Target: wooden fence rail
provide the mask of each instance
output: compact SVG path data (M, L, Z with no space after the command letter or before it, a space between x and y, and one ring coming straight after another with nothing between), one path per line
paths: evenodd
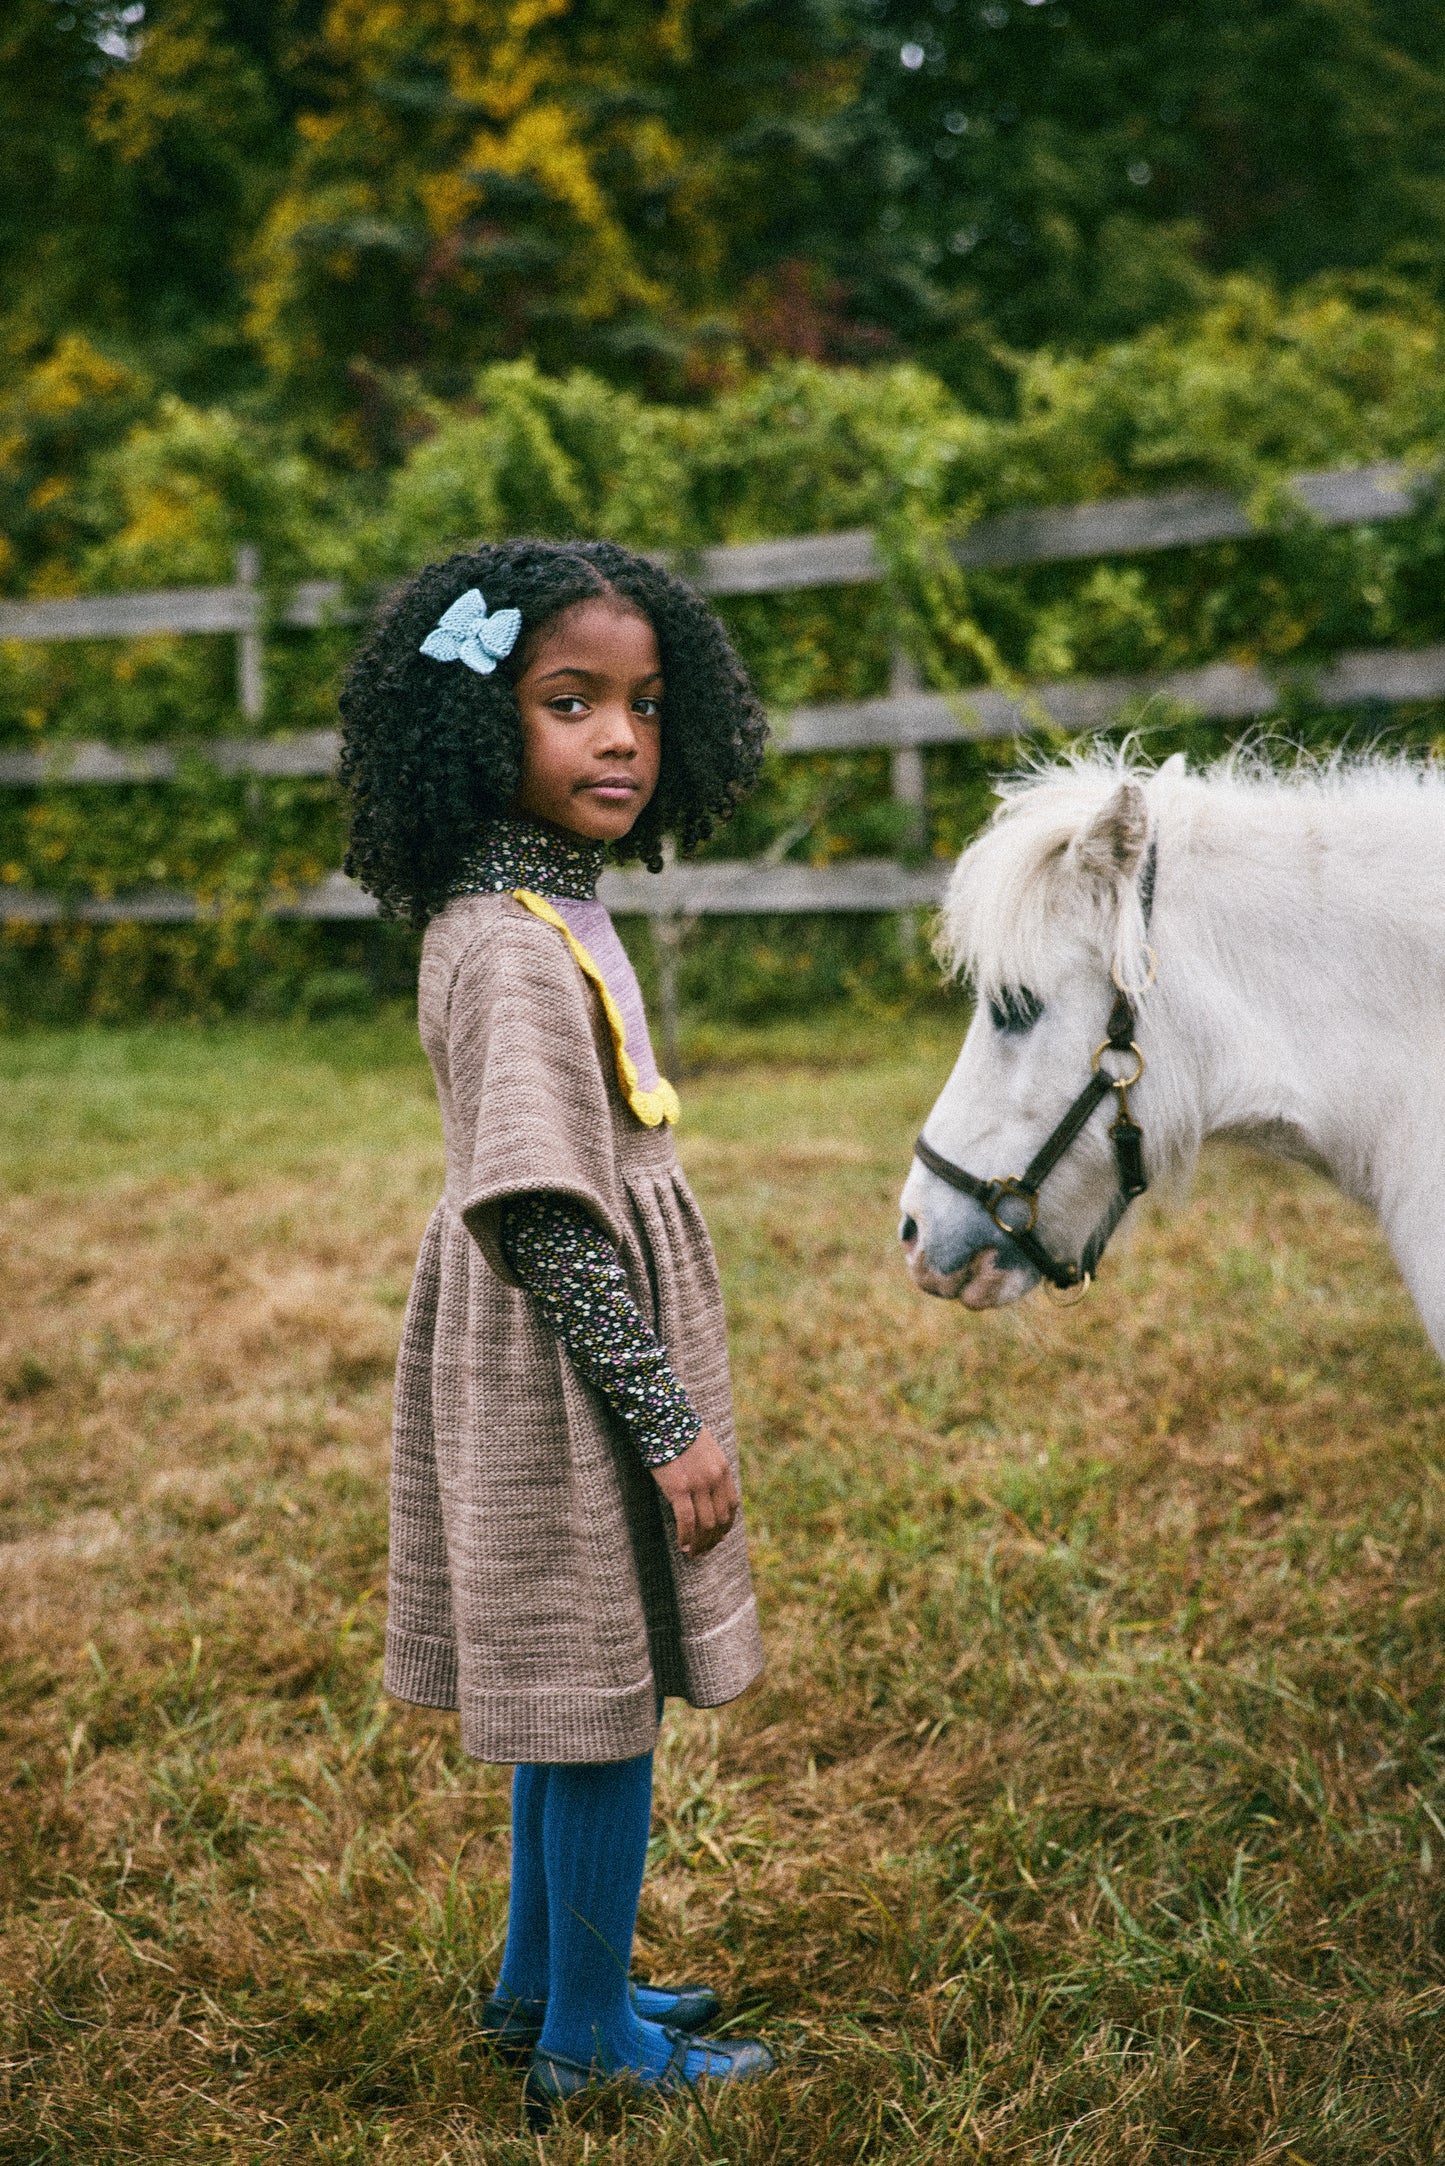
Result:
M734 861L672 866L656 877L642 870L605 870L598 892L616 914L685 919L703 915L758 915L830 912L887 913L914 910L938 903L950 868L943 860L910 867L890 859L854 859L832 867ZM180 890L151 890L137 896L66 901L34 890L13 892L4 899L4 916L28 923L180 923L216 921L226 914L226 898L204 899ZM313 887L275 895L267 914L286 919L365 921L378 915L374 900L338 871Z
M1188 490L1074 506L1020 509L982 520L962 531L950 546L964 568L999 567L1151 551L1257 536L1262 530L1237 498L1225 492ZM268 619L254 550L239 551L234 585L0 603L0 640L49 641L191 633L258 634ZM701 591L723 595L878 582L886 575L870 529L705 548L673 559ZM1281 492L1319 524L1331 527L1393 520L1409 515L1434 484L1434 475L1392 461L1354 469L1303 472L1285 480ZM340 584L313 580L296 587L277 610L274 622L307 629L356 619Z
M1325 707L1445 697L1445 644L1412 650L1360 650L1312 670L1259 668L1223 662L1171 673L1038 684L1016 692L983 687L947 694L920 689L900 655L888 695L863 701L802 706L774 718L777 741L785 754L889 749L894 794L922 823L923 747L1021 734L1047 721L1069 731L1097 727L1131 703L1157 696L1210 719L1251 720L1266 716L1294 686ZM267 602L255 550L242 549L233 585L0 604L0 640L41 641L220 632L237 638L237 707L253 723L264 710L263 637L268 622L310 629L359 617L337 584L315 580L297 587L278 605ZM829 867L743 862L671 867L663 876L613 872L604 877L610 907L663 920L720 914L905 911L937 901L945 868L861 859ZM1001 567L1191 546L1260 533L1240 501L1224 492L1193 490L1068 507L1017 510L975 523L950 544L964 567ZM719 596L874 582L886 575L870 529L714 547L677 561L698 587ZM1403 518L1421 502L1438 477L1393 462L1352 469L1297 474L1281 486L1305 516L1328 527ZM0 785L121 784L174 779L183 749L84 742L0 755ZM73 901L34 891L0 889L0 919L29 922L186 922L213 916L222 905L164 889ZM335 731L309 731L289 737L226 736L186 747L226 773L275 778L328 775L338 755ZM267 907L281 917L362 919L375 915L372 901L337 872L307 891L276 894Z
M1072 732L1104 725L1130 704L1156 697L1208 719L1248 721L1265 717L1294 689L1328 710L1366 703L1410 703L1445 697L1445 643L1416 649L1357 649L1315 669L1258 667L1219 662L1192 670L1035 684L1015 694L982 687L947 693L907 690L861 701L798 707L772 717L777 749L789 754L937 746L1022 735L1046 722ZM116 747L92 740L60 745L49 752L0 753L0 785L123 784L174 780L186 751L202 757L226 774L271 778L322 777L334 771L339 748L338 733L320 729L285 738L220 738L199 741L184 751L173 746Z

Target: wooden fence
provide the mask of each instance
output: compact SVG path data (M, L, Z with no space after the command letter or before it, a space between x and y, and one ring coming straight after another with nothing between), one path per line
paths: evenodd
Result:
M1411 650L1361 650L1305 673L1221 663L1170 673L1037 684L1018 694L986 688L944 694L923 690L897 655L888 694L869 700L799 707L773 718L784 754L888 749L893 794L920 826L925 802L923 747L1023 734L1046 719L1071 732L1104 724L1129 702L1158 694L1204 717L1248 721L1272 712L1287 684L1300 683L1324 707L1445 697L1444 644ZM769 860L670 866L661 876L615 871L604 875L604 899L618 912L643 914L669 927L697 915L897 911L929 906L939 898L947 867L860 859L820 868ZM1069 507L1020 510L979 522L950 544L963 567L1001 567L1184 547L1259 534L1238 500L1223 492L1194 490ZM233 635L237 643L237 704L243 718L256 724L265 710L264 631L268 614L255 550L242 549L233 585L0 604L0 640L41 641L200 633ZM870 530L706 548L677 564L703 591L723 595L878 582L886 575ZM1405 517L1435 484L1435 477L1387 462L1357 469L1296 474L1284 486L1304 514L1329 527ZM176 773L178 752L166 746L118 747L86 741L38 751L0 753L0 785L115 784L166 780ZM182 922L208 914L196 897L166 889L75 901L32 890L0 889L0 918L30 922ZM320 776L333 771L338 746L334 731L217 738L194 747L224 772L260 777ZM338 872L308 890L273 900L277 917L364 920L376 905ZM274 616L281 625L312 628L357 617L335 584L313 581L295 588Z

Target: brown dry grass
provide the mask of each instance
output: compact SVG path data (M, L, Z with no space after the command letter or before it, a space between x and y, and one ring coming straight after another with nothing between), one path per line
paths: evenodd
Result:
M770 1673L723 1715L668 1718L640 1967L712 1977L785 2054L784 2073L748 2096L638 2109L607 2102L534 2139L520 2122L517 2081L469 2042L467 1996L494 1963L505 1909L505 1775L461 1760L449 1722L379 1697L389 1367L416 1241L438 1177L430 1086L404 1028L39 1038L0 1047L7 1111L0 1369L4 1939L0 1968L5 2160L428 2161L887 2161L1428 2160L1445 2151L1445 1791L1441 1784L1445 1388L1372 1227L1309 1177L1218 1156L1182 1216L1153 1216L1086 1307L976 1319L909 1293L893 1257L892 1205L909 1139L948 1062L950 1039L935 1026L871 1039L852 1067L754 1065L692 1083L681 1142L726 1266Z

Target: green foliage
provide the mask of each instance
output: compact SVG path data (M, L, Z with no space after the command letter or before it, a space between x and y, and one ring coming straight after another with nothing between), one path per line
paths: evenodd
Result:
M486 0L385 9L364 0L332 0L319 29L326 85L300 121L287 174L258 235L250 265L251 331L271 375L353 422L371 443L384 416L357 410L359 381L385 406L389 372L420 370L431 389L456 393L479 362L530 353L557 370L579 360L654 391L716 376L743 347L737 297L836 215L840 192L862 217L882 145L859 168L857 146L878 133L857 105L864 59L846 0L670 0L666 7L621 0L605 9Z
M982 7L935 0L875 0L864 11L873 50L866 88L887 138L900 148L895 185L874 210L875 231L889 239L912 306L900 321L908 348L958 379L989 342L1089 348L1194 308L1220 274L1264 272L1288 288L1327 271L1408 270L1438 295L1445 261L1445 166L1436 118L1445 81L1445 17L1410 0L1292 0L1262 8L1247 0L992 0Z
M116 1025L137 1019L207 1021L238 1011L257 1017L296 1017L330 1020L410 999L415 985L417 942L401 928L288 923L231 907L211 921L188 925L0 925L0 1024L34 1026L92 1020Z
M230 579L236 547L244 541L259 546L272 582L292 581L314 567L325 548L318 538L335 506L335 488L277 432L228 407L196 408L167 393L144 422L94 462L94 488L105 537L80 561L81 584L97 589Z
M1307 673L1343 646L1424 643L1445 633L1445 508L1432 496L1410 520L1327 532L1288 506L1278 486L1289 471L1390 455L1430 462L1440 441L1445 317L1386 284L1359 291L1329 281L1289 302L1239 280L1185 328L1149 331L1086 360L1039 356L1020 367L1013 416L982 417L912 364L859 371L785 361L700 405L648 402L583 370L557 379L522 361L483 369L465 398L418 407L418 439L385 483L342 481L256 418L167 398L77 468L67 584L97 588L224 579L241 540L258 542L272 590L306 574L342 575L359 595L468 539L523 531L606 535L687 558L705 544L870 525L890 568L885 585L726 598L721 607L772 708L881 692L896 638L938 688L1177 668L1221 658L1293 665L1305 678L1281 729L1315 745L1389 725L1395 742L1433 743L1437 716L1334 716L1310 709ZM344 813L329 784L227 780L188 750L176 783L0 793L0 879L73 897L154 885L184 888L253 933L244 945L294 990L316 963L301 929L258 931L265 896L318 879L341 860ZM157 639L6 649L0 659L0 730L10 745L81 739L189 744L240 729L229 639ZM946 550L949 530L1000 508L1204 483L1242 491L1260 523L1256 538L1191 551L964 575ZM710 926L692 942L683 993L720 1018L791 1012L840 993L863 1003L913 998L922 968L892 927L819 922L768 927ZM897 851L905 840L883 753L773 758L763 785L711 850L831 861ZM266 974L197 936L196 961L138 980L107 935L85 944L84 1005L111 1013L133 996L169 1010L211 970L209 1001L254 1003ZM324 728L334 720L334 680L355 633L342 627L269 633L267 729ZM967 745L928 754L933 851L955 851L979 823L1012 745ZM1233 735L1155 702L1123 718L1152 751L1211 756Z
M981 453L988 432L935 379L905 364L882 370L830 370L809 362L782 363L700 405L648 404L580 370L558 380L521 361L485 370L468 401L429 410L427 436L405 459L392 482L376 540L386 568L409 568L452 540L529 531L561 535L605 534L641 547L682 551L702 545L879 523L901 499L942 506L945 475L967 445Z
M0 395L0 585L64 591L73 578L76 557L103 534L106 528L88 484L97 453L116 443L151 403L151 389L132 371L108 359L79 334L62 337L44 359L27 368L12 353Z
M652 407L580 370L562 379L547 378L528 360L494 366L479 377L474 398L450 407L435 404L426 415L427 435L396 472L371 541L378 572L405 573L466 540L519 534L607 536L658 549L678 546L684 538L688 474L674 408Z
M1041 346L1082 351L1194 310L1233 272L1295 286L1321 273L1390 270L1437 294L1445 261L1445 172L1437 123L1445 55L1440 11L1398 0L1126 0L1104 9L1087 0L665 0L416 0L404 9L370 0L74 0L11 0L0 35L0 122L8 146L0 221L7 280L0 353L17 383L74 335L152 384L196 402L256 405L348 465L387 469L400 455L418 398L457 398L486 363L530 357L558 376L577 365L654 397L695 398L783 355L840 363L911 357L1003 411L1013 355Z

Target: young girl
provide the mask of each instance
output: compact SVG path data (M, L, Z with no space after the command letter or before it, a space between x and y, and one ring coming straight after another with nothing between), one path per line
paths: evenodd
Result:
M529 2056L528 2095L543 2103L617 2076L652 2089L758 2076L774 2064L758 2042L695 2036L721 2005L707 1989L632 1987L628 1973L650 1821L653 1746L664 1695L711 1707L737 1697L760 1672L762 1655L742 1524L722 1306L710 1242L670 1140L678 1101L655 1067L636 979L595 888L609 846L659 869L664 835L692 845L728 815L756 777L766 732L759 706L718 620L679 580L617 545L517 542L480 548L425 569L394 600L351 670L343 697L343 776L354 804L349 868L390 914L424 925L419 1028L439 1089L447 1185L423 1238L397 1370L386 1685L402 1699L459 1710L464 1750L482 1760L515 1764L510 1908L504 1961L480 2028L502 2050Z

